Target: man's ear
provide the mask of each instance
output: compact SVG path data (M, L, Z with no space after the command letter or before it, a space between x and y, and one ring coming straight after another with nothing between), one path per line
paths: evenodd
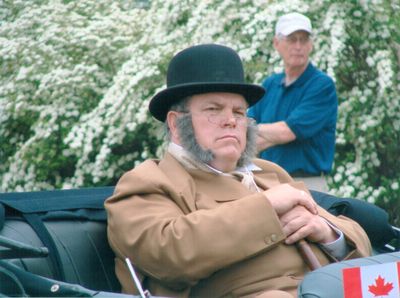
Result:
M273 39L273 46L276 51L277 49L277 45L278 47L279 40L277 36L274 36Z
M169 111L166 118L167 124L170 131L171 137L171 141L172 141L177 144L180 144L180 140L178 131L177 126L177 124L178 112L174 111Z
M311 39L310 51L309 49L309 54L313 51L314 45L313 47L313 42Z

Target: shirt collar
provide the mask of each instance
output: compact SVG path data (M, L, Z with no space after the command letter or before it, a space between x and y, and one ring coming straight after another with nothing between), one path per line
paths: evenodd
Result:
M311 62L312 61L309 61L307 66L303 73L294 81L289 85L287 86L285 86L285 76L283 72L283 74L280 82L284 87L299 86L301 85L309 79L314 71L315 71L315 68Z

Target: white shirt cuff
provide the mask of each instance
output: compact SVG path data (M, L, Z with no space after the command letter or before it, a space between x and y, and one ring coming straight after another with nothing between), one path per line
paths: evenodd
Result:
M339 238L332 242L323 244L322 243L320 244L327 252L333 256L338 260L341 260L345 258L349 251L349 248L345 240L345 238L343 232L341 231L330 223L330 222L325 219L324 219L331 228L336 232L339 237Z

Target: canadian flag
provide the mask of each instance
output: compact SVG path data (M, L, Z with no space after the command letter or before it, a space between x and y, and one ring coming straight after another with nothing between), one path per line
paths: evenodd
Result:
M343 275L344 293L344 298L373 298L377 297L394 298L400 298L400 262L393 262L391 263L387 263L351 268L346 268L342 270Z

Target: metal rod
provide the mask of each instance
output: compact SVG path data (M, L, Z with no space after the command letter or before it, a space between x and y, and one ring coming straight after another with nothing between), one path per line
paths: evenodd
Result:
M144 291L141 285L141 283L138 277L137 276L135 271L128 257L127 259L126 257L125 261L127 265L132 277L141 297L142 298L147 298L147 296Z

